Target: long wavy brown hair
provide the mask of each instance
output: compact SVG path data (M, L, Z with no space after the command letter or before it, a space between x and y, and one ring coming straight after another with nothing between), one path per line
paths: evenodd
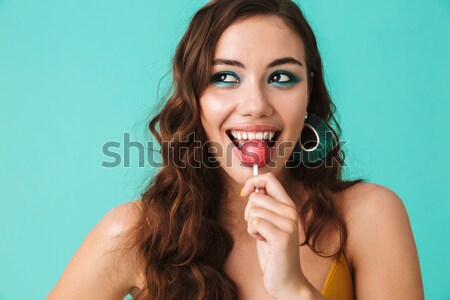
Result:
M163 160L163 166L152 179L145 191L141 195L144 212L141 219L128 235L130 243L146 263L145 273L146 285L138 299L171 300L192 299L224 300L239 299L237 287L224 270L224 264L233 247L233 237L218 222L219 209L227 198L225 179L217 162L211 159L211 154L198 144L207 142L200 118L199 97L209 84L214 47L222 32L235 21L257 15L277 16L282 18L290 28L300 36L305 46L310 99L307 111L321 117L329 126L335 137L333 150L322 160L312 167L301 164L289 168L291 174L301 181L309 196L302 206L298 208L299 217L305 231L305 239L301 245L308 245L317 255L326 256L315 244L326 226L330 226L340 233L340 247L334 255L340 255L347 240L347 229L336 193L364 180L345 181L341 177L344 155L339 140L341 129L334 116L336 109L325 86L321 59L313 32L298 6L290 0L219 0L209 2L195 14L177 48L173 61L173 86L162 107L149 123L149 129L161 146L160 152ZM197 168L199 162L211 162Z

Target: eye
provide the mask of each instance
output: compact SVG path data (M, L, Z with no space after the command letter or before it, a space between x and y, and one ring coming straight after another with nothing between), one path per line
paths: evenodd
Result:
M269 79L269 83L272 83L282 85L291 85L299 82L300 80L298 77L291 73L290 72L282 71L283 72L279 72L273 73Z
M230 84L239 83L240 81L239 77L234 73L232 72L221 72L214 74L211 78L211 83L216 84Z

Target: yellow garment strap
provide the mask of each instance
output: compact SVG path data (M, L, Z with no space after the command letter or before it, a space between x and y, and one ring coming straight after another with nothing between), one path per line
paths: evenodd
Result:
M136 199L136 201L132 201L133 203L137 205L142 212L144 212L143 208L141 206L137 201ZM149 219L146 217L147 223L150 225Z

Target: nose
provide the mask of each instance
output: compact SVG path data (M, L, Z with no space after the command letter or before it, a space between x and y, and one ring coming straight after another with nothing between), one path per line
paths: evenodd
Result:
M271 116L273 113L273 108L271 103L265 92L264 87L256 82L252 83L248 83L245 89L242 89L242 95L241 100L237 109L237 112L243 116L252 116L256 118Z

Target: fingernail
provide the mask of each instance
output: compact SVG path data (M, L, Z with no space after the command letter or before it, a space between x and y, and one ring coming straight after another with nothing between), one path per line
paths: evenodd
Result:
M240 193L241 198L242 197L244 193L244 188L246 187L243 187Z

